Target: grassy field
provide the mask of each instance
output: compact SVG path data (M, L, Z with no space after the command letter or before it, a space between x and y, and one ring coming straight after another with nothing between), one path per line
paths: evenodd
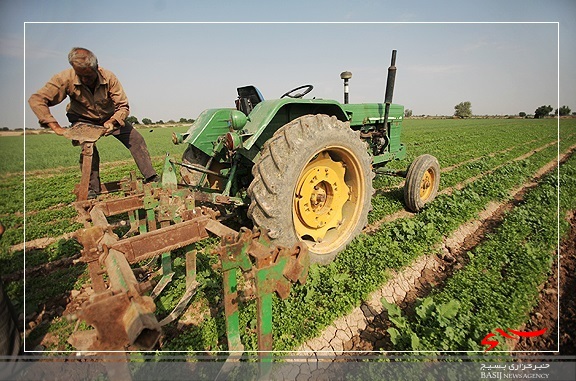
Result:
M51 133L44 134L19 136L0 136L0 175L15 172L22 172L25 164L27 171L47 170L61 168L78 167L80 147L74 147L69 140ZM188 126L173 127L138 128L138 130L146 140L151 156L159 157L169 153L181 156L182 146L175 146L171 141L171 132L187 132ZM112 137L104 137L97 143L102 163L131 160L131 156L128 150L116 139Z
M382 222L404 208L400 189L401 179L378 176L374 179L375 194L369 220L375 232L360 235L330 266L312 267L308 283L295 289L286 301L274 300L275 350L291 350L316 335L337 318L346 314L390 278L390 269L400 271L421 256L428 254L458 227L474 219L491 202L505 202L511 190L529 181L539 169L576 144L576 119L561 119L559 144L557 120L510 119L422 120L409 119L404 122L403 141L407 145L408 158L392 164L393 168L404 168L417 156L424 153L435 155L443 169L441 191L445 192L419 215ZM7 288L19 311L24 311L24 281L17 274L24 266L33 267L77 255L81 247L73 240L61 239L43 249L26 251L10 249L23 242L45 237L58 237L79 229L71 191L80 178L78 163L79 147L74 147L65 139L51 134L0 137L0 219L8 229L0 243L0 271L3 278L9 277ZM550 259L554 250L553 234L541 230L555 214L554 184L559 180L552 174L537 188L544 192L531 202L543 204L551 213L519 211L520 217L510 218L511 231L530 220L535 230L519 233L503 233L505 243L511 246L509 256L497 260L507 263L521 254L514 251L514 247L534 255L533 266L535 283L523 289L515 279L505 285L496 273L489 290L497 301L513 288L519 289L519 305L505 322L515 327L520 325L535 304L535 291L551 269ZM226 349L220 294L221 277L211 266L215 260L205 250L200 253L200 275L209 284L193 300L198 309L217 309L217 313L209 314L196 325L187 327L177 335L169 335L160 349L210 351ZM83 265L75 265L26 279L26 315L37 315L44 309L63 305L58 300L68 298L72 290L81 290L89 278ZM471 335L454 337L447 343L425 337L425 324L443 329L445 322L430 321L424 311L421 319L408 321L410 332L420 336L421 347L427 349L481 350L477 339L487 327L502 325L501 317L480 309L482 326L467 328ZM107 137L98 142L101 159L102 181L117 180L136 168L127 150L115 138ZM58 338L42 344L53 350L72 350L65 340L74 327L58 311L35 327L27 327L28 342L34 346L48 336ZM479 258L443 292L433 297L439 304L463 294L460 311L481 308L481 303L470 296L482 287L468 282L487 266ZM172 145L170 138L173 131L183 132L187 127L140 129L146 140L155 165L159 169L167 152L179 159L185 147ZM160 300L158 313L163 314L174 306L183 290L182 280L174 280ZM253 322L255 307L254 303L246 305L241 318L247 329L242 335L248 349L255 349ZM478 246L478 257L491 255L502 242ZM397 337L398 348L411 346L409 332L407 337ZM570 159L560 173L574 173L575 162ZM461 314L454 321L461 329L466 323L467 315ZM568 200L561 205L562 214L574 209ZM179 273L183 271L183 262L177 259L175 267ZM520 236L520 243L508 239L506 234ZM529 236L536 236L539 240L525 246ZM566 189L574 190L566 174ZM530 267L517 270L530 272Z

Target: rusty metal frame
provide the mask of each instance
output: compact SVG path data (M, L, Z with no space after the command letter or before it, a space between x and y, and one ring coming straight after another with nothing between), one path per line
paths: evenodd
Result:
M68 340L78 349L91 351L104 350L151 349L158 341L161 334L161 326L175 319L184 309L194 293L198 285L195 279L195 255L190 248L192 244L208 237L210 232L229 233L230 229L216 221L218 213L204 207L196 207L193 193L185 189L164 188L155 184L144 184L133 180L123 185L126 196L122 198L97 201L81 201L74 203L85 226L76 233L76 238L83 246L81 260L87 263L94 293L78 313L78 317L93 326L94 330L75 332ZM172 313L160 323L154 314L155 306L153 298L144 294L151 289L151 284L138 282L130 265L146 259L161 256L170 262L170 252L180 248L187 248L187 289L181 301ZM121 239L113 230L107 218L123 213L131 213L137 229L136 235ZM141 221L137 214L144 210L146 217ZM172 267L167 263L166 268Z
M213 234L222 238L221 245L215 252L220 258L224 288L224 302L229 352L244 352L244 347L240 339L238 278L241 274L254 285L258 316L257 321L258 349L265 352L272 350L272 305L274 292L282 298L288 297L292 283L305 283L308 271L309 261L307 247L301 243L292 248L274 247L264 229L249 230L242 227L240 234L218 221L220 211L196 204L228 205L234 202L231 198L178 188L173 184L173 179L165 183L144 184L132 174L129 180L116 183L109 187L122 189L125 197L96 200L80 200L74 204L85 227L76 232L76 237L83 247L81 260L87 264L94 292L78 314L79 318L94 327L94 330L76 332L68 339L77 349L90 351L109 350L152 349L160 339L162 326L175 320L184 310L199 286L196 280L196 252L191 245ZM181 248L186 248L186 291L173 311L160 322L156 319L154 299L172 279L171 252ZM150 281L138 282L131 266L143 260L156 257L162 257L162 277L150 295L146 295L153 287ZM109 217L128 213L131 229L120 238L108 222Z

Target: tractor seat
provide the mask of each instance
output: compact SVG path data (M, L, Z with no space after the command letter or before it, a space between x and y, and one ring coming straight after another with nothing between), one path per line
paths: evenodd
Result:
M257 104L264 100L263 96L257 88L251 85L237 88L238 96L235 102L236 104L236 108L241 111L247 116Z

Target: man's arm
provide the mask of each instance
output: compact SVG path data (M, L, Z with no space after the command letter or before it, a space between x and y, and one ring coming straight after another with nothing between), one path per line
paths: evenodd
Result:
M52 123L47 123L47 126L55 132L56 134L61 136L65 134L66 129L62 128L59 124L58 122L50 122Z
M66 83L62 72L54 76L39 90L29 98L28 102L32 110L37 117L41 126L50 128L59 135L63 134L65 130L60 126L58 122L51 113L49 108L62 102L67 97L66 87Z

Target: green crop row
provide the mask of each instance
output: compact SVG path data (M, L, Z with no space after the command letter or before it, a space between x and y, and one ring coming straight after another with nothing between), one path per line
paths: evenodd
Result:
M489 119L455 120L437 121L413 120L407 119L402 132L410 159L425 153L444 158L441 164L447 166L455 164L466 158L482 156L530 141L543 139L547 141L553 140L557 132L557 121L552 119L541 120Z
M443 173L441 177L441 188L452 186L468 178L495 167L511 159L555 141L558 137L558 121L553 119L539 120L519 120L513 119L491 120L408 120L404 122L403 138L407 147L408 154L406 160L390 162L389 167L397 169L406 169L414 158L426 152L437 157L442 168L456 166L450 171ZM398 206L393 199L397 199L395 190L390 200L375 200L373 208L383 213L373 213L372 221L379 219L382 215L396 211ZM560 125L561 141L576 142L576 119L562 119ZM375 189L382 190L399 186L403 178L377 174L373 182ZM397 205L392 208L386 206L391 202ZM377 195L386 196L386 191L381 191ZM457 166L462 163L461 168Z
M525 149L518 152L514 150L506 154L487 157L473 163L459 167L447 173L441 175L440 186L440 190L453 186L462 181L478 176L482 176L495 168L511 161L522 153L526 153ZM372 210L368 217L370 223L377 221L386 216L401 210L404 208L403 199L403 189L393 189L389 191L377 192L372 199ZM551 146L534 154L527 161L535 157L542 166L548 161L552 161L557 155L557 146ZM576 142L576 139L572 142Z
M557 224L558 184L561 190L560 217L576 207L575 198L567 196L576 192L576 155L561 167L559 180L555 171L541 180L538 187L528 193L523 202L506 216L501 225L488 239L469 253L469 263L446 282L446 286L418 302L414 313L404 317L395 306L388 305L388 312L393 326L389 331L396 350L412 350L435 351L443 350L470 351L481 351L488 348L481 346L481 340L488 334L498 328L505 329L519 327L528 320L529 313L538 301L539 286L544 283L550 271L554 271L553 262L559 228L562 236L567 230L567 223L562 218L560 225ZM504 337L497 335L491 339L504 343ZM508 348L501 344L497 349L504 350Z

